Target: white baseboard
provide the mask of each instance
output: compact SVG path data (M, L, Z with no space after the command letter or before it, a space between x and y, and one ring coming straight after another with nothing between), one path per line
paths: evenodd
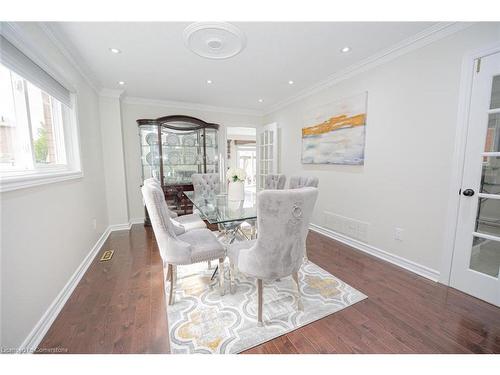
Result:
M130 219L129 224L131 225L129 226L136 224L143 224L145 219L144 217L140 217L138 218L134 218Z
M110 232L114 231L129 230L131 227L131 223L127 223L123 224L114 224L109 226L108 228L110 231Z
M18 349L18 353L31 353L36 349L55 320L67 301L89 267L109 236L113 231L126 230L130 230L131 226L143 222L143 218L130 219L130 223L110 225L100 237L87 255L70 278L66 284L37 323Z
M352 238L336 232L332 230L315 224L311 224L310 229L342 243L386 261L396 265L419 275L436 282L439 280L440 273L436 270L427 267L412 261L388 252L373 246Z

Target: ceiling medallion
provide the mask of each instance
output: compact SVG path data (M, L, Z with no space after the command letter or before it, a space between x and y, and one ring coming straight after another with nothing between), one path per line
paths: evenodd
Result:
M186 47L199 56L212 59L225 59L230 58L238 54L245 48L246 42L246 38L242 31L233 25L225 22L198 22L190 25L185 29L183 34Z

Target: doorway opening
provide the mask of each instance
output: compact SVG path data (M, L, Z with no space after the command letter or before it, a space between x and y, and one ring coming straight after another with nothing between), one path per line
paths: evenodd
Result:
M227 167L240 168L246 171L245 192L248 193L256 193L257 168L256 141L256 129L248 127L227 127Z

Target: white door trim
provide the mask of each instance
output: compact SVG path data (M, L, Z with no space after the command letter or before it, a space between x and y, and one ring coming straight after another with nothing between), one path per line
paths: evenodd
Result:
M261 161L262 157L261 152L261 134L266 131L273 130L273 156L272 154L273 166L272 171L268 171L267 175L268 174L274 174L278 173L279 169L279 163L280 154L279 143L280 141L278 132L279 128L278 122L272 122L257 128L256 139L256 159L257 163L256 170L257 175L256 188L258 192L260 190L261 180Z
M457 126L454 149L451 180L449 190L449 194L444 243L444 248L441 265L439 282L446 285L450 285L450 280L458 217L460 198L459 193L462 183L466 141L473 77L476 59L485 57L500 52L500 43L496 43L470 52L465 55L462 62L461 78L458 105Z

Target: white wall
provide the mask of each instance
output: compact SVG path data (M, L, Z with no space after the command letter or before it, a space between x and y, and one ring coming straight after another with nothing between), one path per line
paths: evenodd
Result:
M142 181L140 147L138 133L137 119L146 118L156 118L169 115L174 115L178 114L187 115L199 118L205 121L219 124L225 127L232 127L236 126L247 127L256 127L261 125L262 117L249 114L242 114L223 112L218 112L215 110L203 110L183 108L176 107L172 105L165 105L158 102L144 103L125 98L122 102L122 117L127 186L129 215L131 220L135 220L144 217L144 211L140 188ZM225 152L225 145L220 145L220 152Z
M366 243L435 270L439 270L444 244L444 234L457 115L462 59L466 53L500 40L499 24L479 24L352 77L267 116L264 123L277 121L281 130L281 170L288 176L296 174L315 175L320 178L320 193L313 217L313 223L325 226L324 211L370 223ZM367 128L365 166L319 165L301 165L301 129L308 109L364 91L368 91ZM394 227L404 228L402 243L394 239Z
M114 225L127 224L129 221L126 184L122 128L121 110L120 97L123 90L101 90L99 98L99 106L103 152L103 163L105 175L108 220L110 224Z
M106 198L102 163L101 138L99 126L99 112L97 95L34 23L24 23L19 25L23 33L43 52L43 56L54 65L77 90L78 98L78 114L83 178L36 187L1 193L1 345L5 348L15 348L19 346L35 326L107 227ZM97 229L93 228L93 218L97 223Z

